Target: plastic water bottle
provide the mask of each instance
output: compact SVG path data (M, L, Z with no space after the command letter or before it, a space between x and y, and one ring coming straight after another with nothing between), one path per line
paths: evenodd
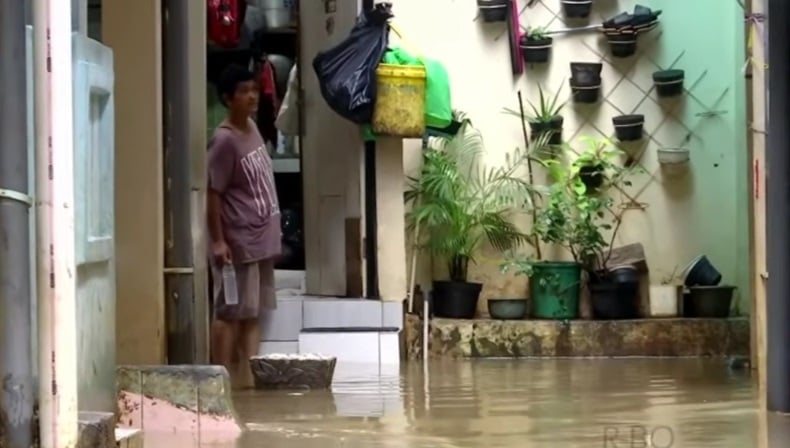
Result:
M225 304L230 305L238 305L239 301L236 277L235 269L232 264L225 264L222 270L222 277L225 301Z

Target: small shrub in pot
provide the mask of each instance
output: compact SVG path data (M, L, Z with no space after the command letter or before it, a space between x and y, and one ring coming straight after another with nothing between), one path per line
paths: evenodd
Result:
M528 32L521 37L519 44L522 56L525 62L530 63L547 63L550 57L553 40L547 33L545 28L537 28L529 29Z

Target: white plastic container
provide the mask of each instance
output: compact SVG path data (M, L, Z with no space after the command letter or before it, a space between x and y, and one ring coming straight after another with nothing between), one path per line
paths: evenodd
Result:
M683 293L683 285L650 285L650 317L678 317L680 313L679 303Z

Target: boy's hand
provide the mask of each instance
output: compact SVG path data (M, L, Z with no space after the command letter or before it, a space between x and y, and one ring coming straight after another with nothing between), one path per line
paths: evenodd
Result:
M214 257L215 261L218 265L228 264L232 264L232 259L230 250L228 246L224 240L212 243L212 253Z

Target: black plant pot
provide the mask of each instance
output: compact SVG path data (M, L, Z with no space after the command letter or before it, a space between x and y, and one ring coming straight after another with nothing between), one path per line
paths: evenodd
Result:
M553 39L551 38L547 38L543 40L522 40L519 45L522 56L526 63L544 63L548 62L550 56Z
M477 0L477 4L484 22L503 22L507 20L508 14L511 14L509 0Z
M563 122L564 120L562 116L555 116L552 121L546 122L531 122L529 123L531 134L531 140L534 141L542 134L550 131L552 134L549 140L549 144L557 145L562 143L562 136Z
M623 115L612 118L617 138L621 141L632 141L641 140L643 137L644 115Z
M687 287L698 286L717 286L721 281L722 275L709 260L706 256L702 255L693 260L686 271L686 275L684 283Z
M614 57L623 58L632 56L636 53L638 40L637 39L637 35L635 34L627 34L607 35L607 39L609 43L611 52Z
M580 167L579 176L582 182L589 191L594 191L601 187L605 180L605 174L603 171L603 167L599 165L588 165Z
M562 5L564 12L565 16L569 18L585 18L589 17L592 7L592 0L562 0Z
M639 284L639 277L638 270L632 265L624 265L611 268L608 275L612 283L617 284Z
M638 291L638 284L634 283L608 283L589 284L590 297L594 318L607 320L632 319L638 317L638 308L636 299Z
M462 282L434 281L432 297L433 313L436 317L459 319L472 319L476 316L477 304L482 287L481 283Z
M579 84L571 80L571 86L574 102L581 103L592 104L598 102L600 95L600 89L601 85L599 80L597 84L589 85Z
M586 86L599 85L601 81L602 63L594 63L572 62L570 63L571 75L571 79L572 83L581 86Z
M689 288L689 293L684 302L684 314L686 317L707 318L729 318L735 286L697 286Z
M683 93L684 79L685 74L683 70L666 70L653 73L653 78L657 93L659 97L671 97L680 95Z

